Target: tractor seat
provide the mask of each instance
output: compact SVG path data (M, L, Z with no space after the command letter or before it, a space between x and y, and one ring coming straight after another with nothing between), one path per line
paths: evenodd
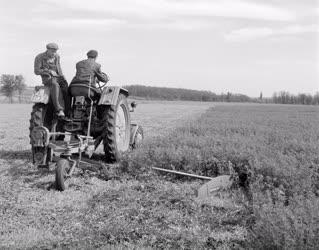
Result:
M89 93L90 92L90 98L95 99L99 97L101 93L102 92L98 89L94 87L89 87L88 84L84 83L71 83L69 87L69 92L73 97L77 96L81 96L88 97ZM90 91L89 90L90 88Z

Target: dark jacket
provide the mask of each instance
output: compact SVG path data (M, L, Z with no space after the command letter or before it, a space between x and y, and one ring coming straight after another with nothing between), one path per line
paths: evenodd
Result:
M46 52L43 52L36 56L34 63L34 73L37 75L41 75L43 83L45 83L50 77L49 70L52 70L56 72L58 76L63 76L63 75L60 64L60 58L57 54L52 58L49 57Z
M107 75L101 71L101 65L97 63L92 59L88 58L90 59L83 60L77 63L76 66L76 74L71 83L84 83L89 84L91 78L91 83L93 87L96 87L96 84L97 80L106 83L109 79Z

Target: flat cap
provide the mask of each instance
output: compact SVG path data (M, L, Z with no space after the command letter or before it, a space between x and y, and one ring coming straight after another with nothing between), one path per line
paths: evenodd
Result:
M87 56L91 58L96 58L98 56L98 52L95 50L91 50L87 52Z
M58 45L55 43L48 43L46 46L47 49L53 49L58 50Z

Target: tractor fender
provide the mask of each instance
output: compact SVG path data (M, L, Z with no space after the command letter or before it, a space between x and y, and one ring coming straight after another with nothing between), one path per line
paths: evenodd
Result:
M45 86L36 86L33 93L31 97L31 102L36 103L42 103L47 104L49 101L50 95L50 91L49 87Z
M127 98L129 94L128 92L129 91L125 89L117 86L108 86L104 88L99 101L98 105L116 105L117 103L118 98L119 94L124 94Z

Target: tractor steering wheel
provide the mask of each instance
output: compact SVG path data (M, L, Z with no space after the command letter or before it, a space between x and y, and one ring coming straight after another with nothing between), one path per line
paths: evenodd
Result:
M105 87L107 83L102 84L102 86L100 85L100 81L96 82L98 83L99 88L101 91L102 93L103 91L104 86Z
M109 79L108 78L106 74L102 72L102 74L107 80L105 81L107 82L102 85L101 87L100 82L98 79L97 82L101 91L102 92L104 87L105 87Z

